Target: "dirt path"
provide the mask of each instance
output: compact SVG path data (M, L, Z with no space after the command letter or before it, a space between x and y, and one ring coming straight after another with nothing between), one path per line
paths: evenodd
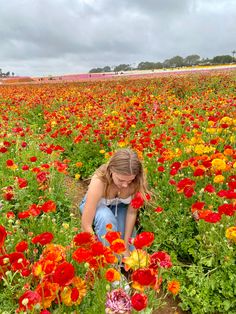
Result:
M66 177L65 186L66 184L67 189L66 193L68 198L72 201L72 206L71 210L75 215L79 215L78 206L80 202L85 194L86 193L89 182L89 180L85 181L79 180L81 181L77 181L70 177ZM175 300L174 300L172 296L168 296L165 300L165 304L159 309L152 314L186 314L190 312L185 312L181 310L181 309L178 305L179 301Z

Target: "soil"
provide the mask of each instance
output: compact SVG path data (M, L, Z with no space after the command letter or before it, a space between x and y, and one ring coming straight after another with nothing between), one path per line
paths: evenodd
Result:
M80 212L79 214L78 206L80 202L83 198L87 190L89 182L89 180L80 180L78 181L70 177L66 177L65 184L67 188L66 194L68 198L72 201L72 205L71 210L76 216L80 217ZM176 298L175 299L171 296L167 296L163 302L163 305L158 310L153 312L153 314L187 314L191 312L186 312L181 309L177 304L181 301Z

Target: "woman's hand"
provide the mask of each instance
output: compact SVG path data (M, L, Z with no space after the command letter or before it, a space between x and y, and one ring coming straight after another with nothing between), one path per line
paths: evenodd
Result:
M129 249L126 249L123 254L123 257L129 257L130 256L130 252Z

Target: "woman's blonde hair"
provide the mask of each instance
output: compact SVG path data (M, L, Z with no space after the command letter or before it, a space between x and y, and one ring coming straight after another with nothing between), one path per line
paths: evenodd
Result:
M135 175L135 178L132 183L134 184L134 193L140 192L146 201L146 195L148 192L143 166L136 152L130 149L126 148L122 149L116 151L110 159L107 164L102 165L95 173L105 184L105 197L107 196L109 187L113 181L112 176L112 172L123 175Z

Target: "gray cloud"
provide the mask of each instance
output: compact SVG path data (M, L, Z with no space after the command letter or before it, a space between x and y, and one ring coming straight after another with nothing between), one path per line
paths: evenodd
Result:
M117 1L105 0L0 0L0 36L1 40L0 59L0 67L5 71L12 71L20 75L36 75L61 74L85 72L94 67L102 67L106 65L116 65L122 63L137 63L143 61L162 61L176 55L186 56L190 54L196 53L203 57L212 57L219 54L231 54L232 50L236 49L236 0L167 0L163 1L151 0L121 0Z

